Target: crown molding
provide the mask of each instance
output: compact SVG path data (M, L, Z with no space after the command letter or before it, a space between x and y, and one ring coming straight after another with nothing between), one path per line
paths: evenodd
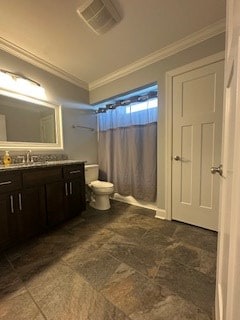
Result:
M138 60L133 63L121 68L116 71L90 83L89 84L89 89L90 91L97 88L107 84L113 81L128 75L134 72L150 65L180 52L193 46L208 39L218 35L225 32L226 26L226 19L221 19L215 23L208 26L196 32L173 43Z
M54 65L49 63L26 50L1 37L0 38L0 49L1 49L21 59L50 73L57 76L82 88L88 90L89 88L88 83L84 81L83 81L67 72L59 68Z
M226 23L225 19L222 19L217 22L198 31L161 49L150 54L145 57L138 60L103 77L92 82L88 83L76 77L52 64L51 64L28 51L1 37L0 38L0 49L5 51L27 62L61 78L82 88L90 91L130 74L141 69L175 54L206 40L224 32Z

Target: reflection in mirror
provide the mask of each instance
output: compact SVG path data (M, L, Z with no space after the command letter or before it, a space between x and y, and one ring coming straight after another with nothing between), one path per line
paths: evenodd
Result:
M0 95L0 122L1 124L0 141L25 142L52 143L56 143L55 131L55 127L54 110L55 109L40 105L38 105L25 101L15 99L11 97Z
M22 148L49 149L49 148L62 149L61 113L61 107L38 99L26 97L0 89L0 149L6 148L13 149Z

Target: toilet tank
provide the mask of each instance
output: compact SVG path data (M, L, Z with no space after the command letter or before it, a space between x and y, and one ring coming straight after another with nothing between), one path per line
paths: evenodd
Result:
M98 180L99 166L100 165L94 164L86 165L85 163L85 183L88 184L93 181L94 181Z

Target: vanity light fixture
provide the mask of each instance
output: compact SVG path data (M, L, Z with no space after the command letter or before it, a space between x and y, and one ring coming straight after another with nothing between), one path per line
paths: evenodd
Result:
M44 89L40 84L33 80L15 73L8 71L0 69L0 88L2 88L13 92L32 97L36 97L37 98L42 99L46 98Z

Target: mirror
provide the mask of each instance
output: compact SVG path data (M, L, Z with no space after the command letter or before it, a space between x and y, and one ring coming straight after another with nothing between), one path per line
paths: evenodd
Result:
M36 149L62 149L61 117L61 107L51 103L21 95L4 90L0 90L0 149L23 149L27 148Z

